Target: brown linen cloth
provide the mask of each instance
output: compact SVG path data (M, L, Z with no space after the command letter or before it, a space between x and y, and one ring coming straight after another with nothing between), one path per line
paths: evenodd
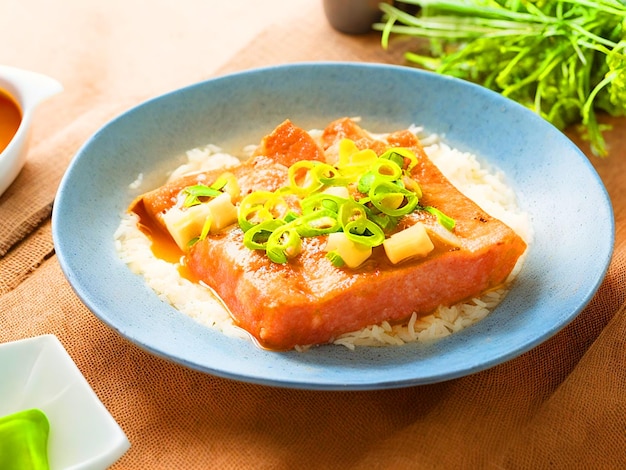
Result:
M109 118L148 97L214 75L264 65L307 60L373 61L403 63L397 49L387 53L380 49L377 34L355 37L341 35L326 25L320 2L303 0L258 2L276 10L250 12L242 2L166 2L115 1L107 2L12 0L0 18L0 62L49 74L65 83L66 92L43 105L38 113L28 162L18 179L0 199L0 343L50 333L59 338L106 407L128 435L132 447L113 467L117 469L366 468L490 468L523 469L551 468L626 469L626 198L624 176L626 169L626 119L609 119L615 129L607 135L612 155L606 160L591 157L613 201L617 229L615 254L602 287L585 310L559 334L521 357L481 373L444 383L393 390L358 392L323 392L283 389L242 383L199 373L150 355L108 329L82 305L63 276L53 252L49 218L56 187L70 159L82 143ZM223 41L233 41L228 55L220 48ZM28 30L32 40L16 47ZM584 150L588 147L573 135Z

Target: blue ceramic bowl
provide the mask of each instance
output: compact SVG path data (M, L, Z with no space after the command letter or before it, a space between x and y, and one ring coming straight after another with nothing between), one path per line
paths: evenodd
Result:
M614 242L614 219L607 193L587 158L562 133L530 111L490 91L467 82L406 67L349 63L305 63L254 70L212 79L151 100L132 109L105 125L78 151L60 185L53 213L53 234L60 266L79 297L98 318L141 348L191 368L227 378L282 387L337 390L390 388L432 383L476 373L513 358L542 343L574 319L595 293L608 268ZM530 214L534 235L527 260L508 297L490 316L473 326L431 345L411 344L400 347L346 349L338 346L323 346L304 353L266 351L245 340L228 337L201 325L164 303L117 256L113 238L122 214L134 196L128 185L142 172L158 186L163 170L180 164L174 158L195 147L214 142L228 151L238 150L243 143L254 143L287 117L302 128L318 128L341 116L361 116L364 128L382 132L417 124L443 136L450 145L479 155L484 161L504 171L524 210Z

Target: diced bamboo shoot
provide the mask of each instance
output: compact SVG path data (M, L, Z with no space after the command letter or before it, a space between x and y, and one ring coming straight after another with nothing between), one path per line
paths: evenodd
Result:
M211 216L211 209L208 204L204 203L189 207L184 209L174 206L163 214L163 220L168 231L180 249L186 251L188 243L194 238L199 236L207 218Z
M419 222L414 225L406 229L394 234L383 242L383 246L387 256L392 263L396 264L406 259L414 257L421 257L425 256L433 250L434 246L423 223Z
M329 234L325 251L329 252L334 251L342 258L346 266L351 268L355 268L359 266L371 256L372 248L362 244L353 241L346 237L345 233L341 232L338 232Z
M231 196L227 193L223 193L207 203L210 209L212 217L211 226L211 232L218 231L236 222L238 218L237 209L232 203Z
M227 193L223 193L206 203L199 204L186 208L173 207L163 214L163 220L168 231L181 250L187 251L189 242L200 235L205 223L209 217L211 220L210 232L215 232L237 221L237 208L232 204L230 195Z

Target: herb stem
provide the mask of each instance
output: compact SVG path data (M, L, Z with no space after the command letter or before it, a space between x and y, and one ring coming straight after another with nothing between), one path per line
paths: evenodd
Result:
M626 0L397 0L394 4L382 3L383 20L373 28L382 31L381 44L387 49L392 35L421 37L430 42L430 55L407 51L404 56L408 62L435 72L477 82L529 107L561 129L571 124L581 123L595 155L606 156L608 151L594 112L601 111L617 116L626 115ZM419 6L417 13L411 14L398 7L399 3Z

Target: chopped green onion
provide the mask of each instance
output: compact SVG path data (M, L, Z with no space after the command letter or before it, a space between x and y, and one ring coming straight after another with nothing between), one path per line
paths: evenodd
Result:
M455 227L456 223L454 219L448 216L439 210L431 206L425 206L420 208L430 213L435 216L440 224L445 228L451 232Z
M286 224L284 221L276 219L267 220L251 227L250 229L245 232L243 240L243 245L252 250L265 250L267 245L268 240L274 231L281 226Z
M325 193L315 193L301 200L301 206L303 214L325 209L338 213L340 208L348 201L348 199Z
M186 195L185 199L183 203L183 207L190 207L201 203L200 198L205 197L216 197L222 194L220 190L201 184L190 186L183 189L182 193Z
M370 189L372 184L376 178L376 177L372 172L368 171L361 176L358 181L357 190L363 194L367 194Z
M301 238L293 224L281 226L274 230L267 240L266 249L267 256L275 263L284 264L291 258L299 254L301 247Z
M391 159L379 159L375 163L371 165L370 170L378 179L383 179L388 181L392 181L400 179L402 175L402 169L400 165L399 165Z
M407 189L415 193L418 199L421 198L423 194L420 186L419 183L409 176L405 175L402 179L403 186Z
M223 189L229 181L230 180L223 175L222 174L212 185L211 183L210 187L216 190L223 190Z
M392 148L380 155L379 159L387 159L391 160L408 173L410 172L417 163L417 158L413 152L405 148Z
M302 195L306 195L322 188L323 184L312 170L321 163L307 160L303 160L297 162L290 166L288 170L289 184L290 189L296 194Z
M338 214L341 225L345 227L348 223L361 220L367 220L367 212L365 206L351 199L345 202L341 207Z
M311 172L315 179L324 185L331 186L343 186L348 184L351 180L347 177L342 175L338 168L326 163L320 163L312 168Z
M359 150L355 143L349 139L342 139L339 144L339 161L337 166L345 176L350 176L359 175L366 171L369 166L370 165L377 160L378 156L372 149Z
M286 223L289 223L299 218L301 216L300 215L292 211L288 211L285 215L283 219Z
M336 212L326 209L323 209L304 215L292 222L295 226L299 234L304 237L312 237L336 232L342 229Z
M330 261L334 267L342 267L346 264L345 263L342 257L335 251L331 251L326 254L326 258L330 260Z
M266 209L262 206L252 206L245 209L247 210L243 210L240 208L238 215L238 222L243 231L246 232L255 226L266 221L270 221L274 219L271 213Z
M417 157L410 150L402 148L390 149L379 158L372 149L359 150L354 142L344 138L339 144L339 163L335 166L326 163L306 160L297 162L288 168L288 185L273 191L257 191L245 196L239 205L238 219L240 227L244 232L244 246L254 250L264 250L269 259L277 263L286 263L301 251L302 238L324 235L332 237L340 232L344 240L349 240L350 246L359 246L359 258L370 256L372 248L383 244L387 232L391 232L397 225L400 218L419 208L418 201L422 194L419 184L411 178L410 170L417 164ZM355 266L361 262L351 258L344 260L337 250L329 248L328 259L336 266ZM356 189L358 193L350 194Z
M210 231L211 227L213 221L211 216L207 217L203 225L201 233L199 237L199 240L205 240L208 235Z
M367 212L367 217L381 227L385 231L392 231L397 225L400 218L401 217L391 216L387 214L373 211L367 207L365 207Z
M344 226L344 232L347 238L355 242L369 247L373 247L381 245L385 239L385 235L381 227L369 219L363 219L350 222Z
M238 222L244 233L254 226L262 222L283 217L288 211L288 205L281 196L269 191L256 191L246 196L240 203L238 214Z
M400 216L409 214L417 207L418 199L416 193L403 188L392 182L383 180L379 180L374 182L369 192L372 204L383 213L392 216Z
M239 185L237 179L233 173L228 172L224 172L210 187L214 189L219 190L223 192L229 193L233 199L238 198L240 194L240 190Z

